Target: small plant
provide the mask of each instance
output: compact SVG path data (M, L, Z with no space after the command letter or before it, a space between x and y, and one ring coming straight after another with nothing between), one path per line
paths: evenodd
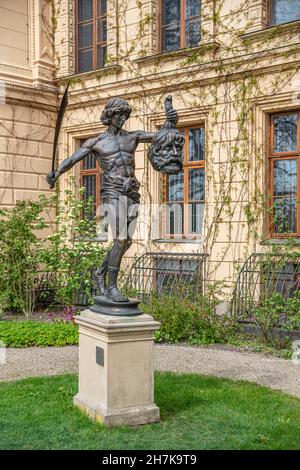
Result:
M47 316L48 318L51 322L60 323L69 323L71 322L75 324L75 320L74 317L78 311L79 310L73 307L66 307L62 310L57 312L49 312Z

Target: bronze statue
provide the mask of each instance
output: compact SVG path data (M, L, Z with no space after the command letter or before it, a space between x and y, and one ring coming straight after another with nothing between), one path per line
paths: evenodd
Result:
M101 191L103 203L109 207L108 215L109 223L114 225L113 246L106 256L102 264L96 271L94 276L100 295L108 298L115 302L125 302L129 300L117 288L117 280L122 258L132 243L132 229L135 225L138 213L137 209L140 201L140 196L139 192L140 184L135 175L135 151L139 143L151 143L148 152L148 157L154 169L166 174L178 174L182 169L182 160L181 156L184 140L182 136L176 128L178 117L177 113L172 106L172 97L168 96L165 100L166 121L163 127L158 132L128 131L121 129L133 110L123 98L113 98L108 101L101 115L101 122L108 126L106 131L85 142L83 146L71 156L65 159L56 171L49 172L46 179L52 189L59 176L70 169L77 163L86 157L91 152L95 153L97 160L103 171L104 177ZM126 237L120 235L124 228L128 229L131 225L131 233L126 230ZM108 285L106 288L106 278L108 274ZM119 216L123 211L124 217Z

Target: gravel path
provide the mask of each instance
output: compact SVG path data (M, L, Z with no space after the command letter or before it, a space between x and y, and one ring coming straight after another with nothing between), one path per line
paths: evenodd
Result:
M155 370L195 373L233 379L250 381L300 397L300 365L295 365L292 361L250 352L228 350L224 348L156 345L155 350ZM32 376L58 375L68 373L78 373L78 349L75 345L61 348L33 348L19 349L7 348L6 365L0 365L0 381L6 381L19 379Z

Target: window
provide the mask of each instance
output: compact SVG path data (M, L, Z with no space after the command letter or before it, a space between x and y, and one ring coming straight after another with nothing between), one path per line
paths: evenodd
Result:
M300 20L300 0L271 0L271 20L273 25L276 25L297 20Z
M104 67L106 56L107 26L107 0L77 0L77 72L79 73Z
M271 222L270 224L272 236L284 236L289 235L296 236L300 236L300 186L299 182L300 174L300 111L271 115L271 123L270 166L271 206Z
M86 200L90 197L92 197L94 201L94 209L93 216L97 213L97 209L98 209L101 203L101 189L102 183L103 173L97 161L95 153L91 152L90 154L81 161L80 170L80 186L85 188L84 199ZM101 214L99 218L100 222L101 228L100 232L108 232L108 227L106 221L106 214ZM84 140L81 140L81 146L84 142Z
M204 209L205 189L205 156L204 127L188 127L181 130L185 138L185 143L183 153L183 169L179 174L175 175L165 176L163 182L163 202L165 202L167 207L165 221L165 236L172 238L181 238L187 235L192 236L200 235L202 231Z
M201 0L161 0L161 46L162 52L173 51L182 48L197 46L201 38L200 23Z

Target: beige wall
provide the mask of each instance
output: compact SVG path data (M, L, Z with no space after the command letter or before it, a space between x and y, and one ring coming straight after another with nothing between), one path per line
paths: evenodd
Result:
M201 240L185 243L157 243L150 216L140 220L135 243L127 254L127 258L147 250L209 253L207 278L232 282L239 267L250 253L264 249L261 243L266 218L262 201L266 195L267 179L266 165L267 117L270 112L300 108L299 82L300 44L299 22L275 28L267 28L267 0L202 0L202 39L198 48L159 55L158 0L108 0L108 61L104 69L75 75L75 2L71 0L57 0L45 3L41 0L30 0L28 4L29 54L29 70L12 75L13 62L9 73L2 63L0 70L7 83L7 99L0 112L5 124L1 129L1 150L4 157L1 161L2 204L13 204L23 191L26 197L48 189L42 176L50 169L51 145L55 120L56 101L54 77L59 77L60 91L64 90L66 80L70 81L69 105L63 125L59 157L63 159L77 148L79 139L95 135L103 130L99 120L100 112L110 96L124 96L133 107L133 113L126 125L127 130L139 129L154 130L164 121L163 97L171 93L180 117L179 125L206 124L206 197L205 226ZM161 199L161 176L152 169L146 159L146 146L139 145L136 156L137 176L142 184L142 200L146 203L159 203ZM67 174L60 181L61 191L67 186ZM11 0L12 10L17 13L19 1ZM18 92L12 86L16 81L19 85ZM69 172L78 176L79 168ZM156 209L152 204L152 216Z
M158 49L159 39L158 22L159 18L158 1L108 1L108 62L104 69L75 76L74 39L74 2L62 2L58 29L56 35L56 49L62 57L57 74L63 78L71 77L70 102L64 126L61 159L75 150L77 139L100 132L99 113L110 96L124 96L135 109L125 127L129 130L138 129L153 130L164 121L163 97L171 93L180 117L179 125L206 124L206 199L205 226L201 240L184 243L157 243L150 215L142 220L136 234L136 242L126 254L127 258L149 250L209 253L207 279L232 282L240 266L251 253L265 249L261 244L265 215L263 201L267 184L266 161L267 117L270 112L300 108L300 99L296 91L300 78L298 67L300 62L299 45L299 23L278 28L264 29L268 24L266 0L202 0L202 24L203 36L198 48L160 55ZM146 146L140 145L136 153L137 175L142 184L142 201L148 203L158 203L161 199L161 176L152 169L146 159ZM60 183L63 190L67 183L67 174ZM155 206L151 206L152 214L155 219ZM73 173L78 176L78 167Z
M41 192L51 194L45 180L45 175L51 168L52 147L57 109L56 86L54 82L54 59L50 37L48 33L51 20L50 2L34 0L1 0L0 5L0 181L0 205L5 207L14 205L20 199L36 199Z
M28 23L29 19L28 4L27 0L17 0L13 2L8 0L2 0L0 6L0 53L1 71L5 71L15 69L28 69L30 64L29 61L29 32Z

